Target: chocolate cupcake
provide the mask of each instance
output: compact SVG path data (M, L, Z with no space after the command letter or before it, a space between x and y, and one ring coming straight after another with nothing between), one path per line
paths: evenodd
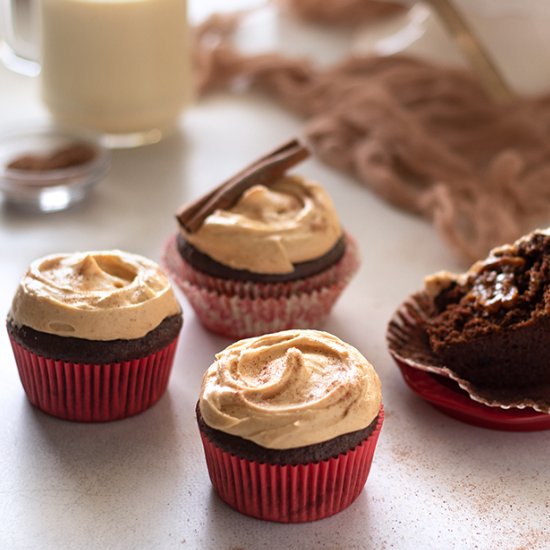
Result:
M317 183L296 175L286 175L280 164L291 156L292 162L308 154L303 145L293 143L266 157L236 177L196 202L183 208L178 217L181 231L168 242L164 256L165 265L194 308L200 320L209 330L231 337L246 337L282 329L311 327L322 324L339 295L359 266L357 248L353 240L342 229L332 201L324 189Z
M283 522L300 522L316 520L337 513L349 505L358 497L366 482L383 419L380 382L372 366L357 350L328 333L311 330L291 330L239 341L222 351L205 374L197 407L197 418L212 484L222 500L242 513L261 519Z
M531 407L540 412L550 413L550 367L548 351L550 344L550 230L537 230L514 243L492 250L485 260L477 262L465 273L459 275L443 272L427 277L424 291L415 295L402 306L390 324L388 334L390 349L395 357L411 366L453 379L476 400L487 405L506 408L514 407L518 408Z
M179 333L182 326L182 313L168 280L156 264L143 257L118 251L50 255L32 263L17 289L7 321L7 327L23 386L31 403L49 414L70 420L89 421L115 420L141 412L156 402L166 389Z

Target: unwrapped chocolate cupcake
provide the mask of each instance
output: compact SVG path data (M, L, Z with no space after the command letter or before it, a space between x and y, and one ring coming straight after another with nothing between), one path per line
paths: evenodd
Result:
M242 513L265 520L296 523L320 519L336 513L350 505L359 495L367 480L383 419L380 381L372 365L354 348L326 332L311 330L290 330L239 341L220 352L204 376L196 413L211 481L222 500Z
M31 403L47 413L65 419L81 421L103 421L119 419L139 413L151 406L161 397L167 386L182 321L182 313L167 277L154 262L140 256L119 251L105 251L50 255L32 263L17 289L7 321L7 326L22 384Z
M537 230L514 243L493 249L485 260L477 262L466 272L459 275L443 272L427 277L424 290L412 296L396 313L388 328L390 350L396 359L411 367L453 379L476 401L493 407L510 408L531 407L537 411L550 413L550 275L550 230Z
M297 142L291 142L254 164L198 201L184 207L178 215L181 230L166 244L164 264L192 305L204 326L216 333L237 338L257 335L282 329L314 327L322 324L340 294L358 268L359 262L357 248L352 238L343 231L333 204L327 193L319 184L299 176L286 174L287 168L309 154L306 148Z

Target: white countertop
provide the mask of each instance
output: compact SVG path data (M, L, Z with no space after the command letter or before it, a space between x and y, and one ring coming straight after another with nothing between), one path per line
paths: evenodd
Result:
M390 314L409 293L420 287L425 273L460 267L427 223L389 207L356 182L314 160L303 164L300 171L323 182L334 199L347 230L358 239L363 259L361 270L337 304L325 328L355 346L375 365L382 379L386 418L366 488L353 506L331 518L310 524L284 525L263 522L242 516L222 503L211 489L193 413L201 377L213 358L230 341L205 332L182 295L185 322L168 391L156 406L139 416L113 423L89 425L62 421L43 414L28 403L22 389L6 334L0 332L0 549L96 549L187 548L238 550L262 548L315 549L398 548L422 549L481 548L537 549L549 547L550 478L546 468L550 432L508 433L477 428L452 420L414 396L407 388L386 350L385 331ZM248 93L237 97L219 94L206 99L186 112L177 135L159 144L140 149L114 152L111 172L86 203L68 212L31 217L0 211L0 313L5 315L20 277L31 260L51 252L118 247L159 260L163 240L175 230L174 209L183 201L214 185L252 159L299 132L301 122L265 98ZM46 119L37 95L37 82L0 69L0 129Z

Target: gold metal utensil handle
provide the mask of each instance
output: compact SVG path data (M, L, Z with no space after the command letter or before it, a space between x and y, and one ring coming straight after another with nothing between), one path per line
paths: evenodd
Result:
M467 59L470 66L487 92L496 103L507 103L513 100L515 96L489 54L477 37L463 16L451 0L428 0L429 4L437 14L448 30L453 40Z

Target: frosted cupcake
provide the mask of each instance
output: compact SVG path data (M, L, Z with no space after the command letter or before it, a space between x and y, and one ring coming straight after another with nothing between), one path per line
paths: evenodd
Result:
M195 203L186 206L179 212L180 231L167 244L164 257L165 265L194 308L201 322L213 332L236 338L251 336L283 329L314 327L322 324L340 294L358 268L359 262L357 248L352 238L343 231L331 199L321 185L303 177L284 173L289 165L309 154L302 145L292 142L262 159Z
M291 330L239 341L221 352L205 374L197 407L197 418L212 484L222 500L242 513L265 520L294 523L320 519L341 511L357 498L366 482L383 419L380 381L371 364L354 348L325 332L310 330Z
M118 251L50 255L32 263L17 289L7 321L7 326L22 384L31 403L47 413L65 419L83 421L103 421L119 419L139 413L151 406L161 397L167 386L182 321L182 312L167 278L154 262L140 256Z

